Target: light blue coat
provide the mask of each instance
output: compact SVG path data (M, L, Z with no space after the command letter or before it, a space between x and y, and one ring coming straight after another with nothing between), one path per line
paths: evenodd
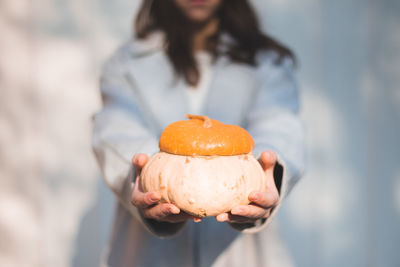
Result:
M142 218L138 211L131 203L131 194L135 177L130 158L136 153L146 153L150 156L158 150L158 139L164 127L175 121L183 119L188 110L184 92L187 86L182 80L175 77L170 63L162 47L164 36L160 33L155 33L145 40L133 40L122 46L105 65L101 81L101 92L104 105L103 109L94 115L93 147L105 181L119 201L110 243L103 253L102 266L230 266L289 266L289 261L277 236L274 224L268 225L280 207L275 208L268 219L256 224L233 228L229 224L216 222L215 218L208 218L200 223L173 224L156 222ZM264 52L257 55L258 67L231 62L227 56L220 56L212 67L212 77L202 114L226 123L240 125L248 130L253 137L255 142L253 153L257 158L263 150L274 150L278 156L278 162L283 168L283 176L276 178L279 186L281 202L303 173L303 128L298 116L299 106L298 92L293 73L293 65L291 60L286 58L278 65L274 64L276 57L275 52ZM219 48L222 53L230 39L225 37ZM159 239L168 236L172 237Z

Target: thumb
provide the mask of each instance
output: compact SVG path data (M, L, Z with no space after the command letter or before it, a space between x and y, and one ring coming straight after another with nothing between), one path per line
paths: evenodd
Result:
M132 164L134 165L137 175L140 175L142 169L145 165L147 163L148 159L147 155L142 153L137 153L139 154L135 154L132 159Z
M263 151L259 159L259 163L260 163L264 171L272 170L276 162L277 158L275 152L270 150L270 151Z

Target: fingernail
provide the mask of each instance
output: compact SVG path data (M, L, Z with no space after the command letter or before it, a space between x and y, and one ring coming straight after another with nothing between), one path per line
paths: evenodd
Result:
M153 202L155 202L159 200L158 196L157 196L153 194L150 196L150 200Z
M181 211L176 207L171 207L170 206L169 211L174 214L177 214Z
M259 199L259 194L258 193L254 193L250 195L251 200L255 201Z
M217 221L222 222L224 222L228 219L226 214L222 214L224 215L220 215L217 217Z
M276 155L275 153L271 151L270 155L271 157L271 161L276 161L277 160Z
M193 218L193 221L196 223L198 223L202 221L202 219L200 218Z
M269 150L267 153L267 158L269 162L273 161L273 156L271 152Z

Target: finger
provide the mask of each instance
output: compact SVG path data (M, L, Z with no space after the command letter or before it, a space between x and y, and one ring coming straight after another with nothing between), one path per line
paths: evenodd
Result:
M176 218L181 218L185 220L191 219L196 223L197 223L201 222L203 218L202 217L198 217L190 214L186 212L181 210L179 214L177 215L171 215L172 220L175 220L175 216L179 216Z
M252 219L257 219L264 218L264 217L267 213L268 209L265 209L255 205L250 205L240 205L235 207L231 210L231 214L233 215L240 216Z
M260 155L259 161L264 171L265 171L272 169L273 171L273 168L276 162L277 158L275 152L271 150L267 151L262 152L261 157Z
M142 153L137 153L139 154L135 154L132 159L132 163L134 166L138 176L140 173L145 164L147 163L148 159L147 155Z
M168 216L171 215L175 214L175 215L180 213L180 209L174 205L172 204L166 203L162 203L146 209L141 210L144 216L144 217L154 219L161 221Z
M228 220L229 218L229 214L227 213L222 213L216 216L216 220L219 222L224 222Z
M183 218L185 218L185 220L190 219L191 219L195 222L197 223L202 221L203 218L201 217L197 217L199 216L192 215L186 212L181 210L179 214L177 214Z
M157 192L150 192L144 193L137 191L134 190L132 197L131 203L135 206L141 209L144 209L149 207L159 202L161 197L159 193Z
M271 210L273 209L267 209L267 210L263 217L265 219L269 217L271 213Z
M196 223L198 223L202 221L202 218L198 217L192 217L193 221Z
M279 195L277 191L278 190L270 190L267 192L262 192L254 191L249 194L249 200L253 203L263 208L268 208L275 207L279 202Z
M140 175L137 175L136 180L134 184L134 188L132 194L132 201L134 196L134 195L138 193L138 192L143 193L143 192L140 179Z
M179 212L181 213L174 215L176 214L170 215L169 215L161 219L161 221L167 221L165 222L175 223L187 221L189 219L193 219L193 216L190 215L186 213L182 212ZM196 222L200 222L201 221L201 218L197 218L200 219L200 220Z

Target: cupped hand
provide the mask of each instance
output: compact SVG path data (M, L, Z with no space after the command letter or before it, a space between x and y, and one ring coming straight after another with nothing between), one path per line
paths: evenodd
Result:
M183 222L189 219L192 219L196 222L200 222L201 218L194 217L182 211L176 206L172 204L166 203L160 203L161 195L157 192L143 192L140 183L140 174L148 159L147 155L143 154L135 154L132 160L134 166L136 171L136 180L133 192L132 193L131 203L139 209L144 217L147 218L165 222L176 223Z
M236 223L253 223L259 219L268 218L272 209L278 204L279 200L279 194L274 181L273 172L275 163L277 159L276 154L272 151L264 151L261 155L259 161L264 171L266 178L266 191L262 192L254 191L250 193L248 197L251 204L245 205L240 205L235 207L229 212L220 214L216 216L217 221L223 222Z

